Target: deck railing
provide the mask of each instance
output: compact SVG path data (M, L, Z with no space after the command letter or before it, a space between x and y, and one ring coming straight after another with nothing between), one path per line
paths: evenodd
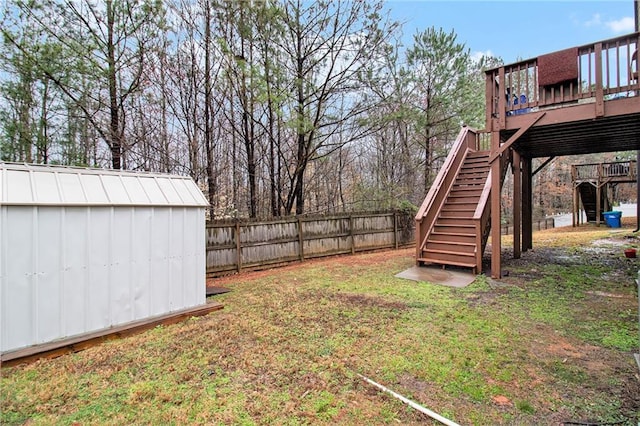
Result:
M640 86L638 75L638 49L640 45L640 32L557 52L486 71L487 85L487 119L503 116L517 115L570 103L596 103L596 107L605 101L639 94Z
M615 161L617 162L596 163L573 165L571 172L573 181L578 182L586 180L596 180L601 181L614 178L617 179L622 179L635 180L637 175L637 166L636 161Z

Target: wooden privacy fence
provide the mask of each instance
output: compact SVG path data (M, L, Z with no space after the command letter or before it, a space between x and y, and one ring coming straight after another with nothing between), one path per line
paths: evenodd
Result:
M318 217L295 217L265 221L215 221L207 223L207 252L206 256L207 274L213 276L234 272L239 272L243 269L255 269L271 265L320 257L388 248L400 248L414 243L414 218L413 213L402 211L395 212L347 214Z

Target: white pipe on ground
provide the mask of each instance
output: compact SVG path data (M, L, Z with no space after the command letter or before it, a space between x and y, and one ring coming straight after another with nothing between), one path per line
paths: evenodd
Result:
M357 375L367 382L390 394L396 398L407 404L413 408L442 423L448 426L460 426L460 425L430 410L420 405L376 382L360 374Z

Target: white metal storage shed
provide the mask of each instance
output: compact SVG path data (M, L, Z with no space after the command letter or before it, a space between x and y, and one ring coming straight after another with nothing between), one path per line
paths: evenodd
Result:
M180 176L93 169L6 163L0 162L0 352L1 353L105 329L206 304L205 249L205 209L208 204L200 190L190 178Z

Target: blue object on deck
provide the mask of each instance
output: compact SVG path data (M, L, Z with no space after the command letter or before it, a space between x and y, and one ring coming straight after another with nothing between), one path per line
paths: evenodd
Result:
M604 219L607 226L613 228L620 228L621 226L621 218L622 212L618 211L611 211L607 212L603 212Z

